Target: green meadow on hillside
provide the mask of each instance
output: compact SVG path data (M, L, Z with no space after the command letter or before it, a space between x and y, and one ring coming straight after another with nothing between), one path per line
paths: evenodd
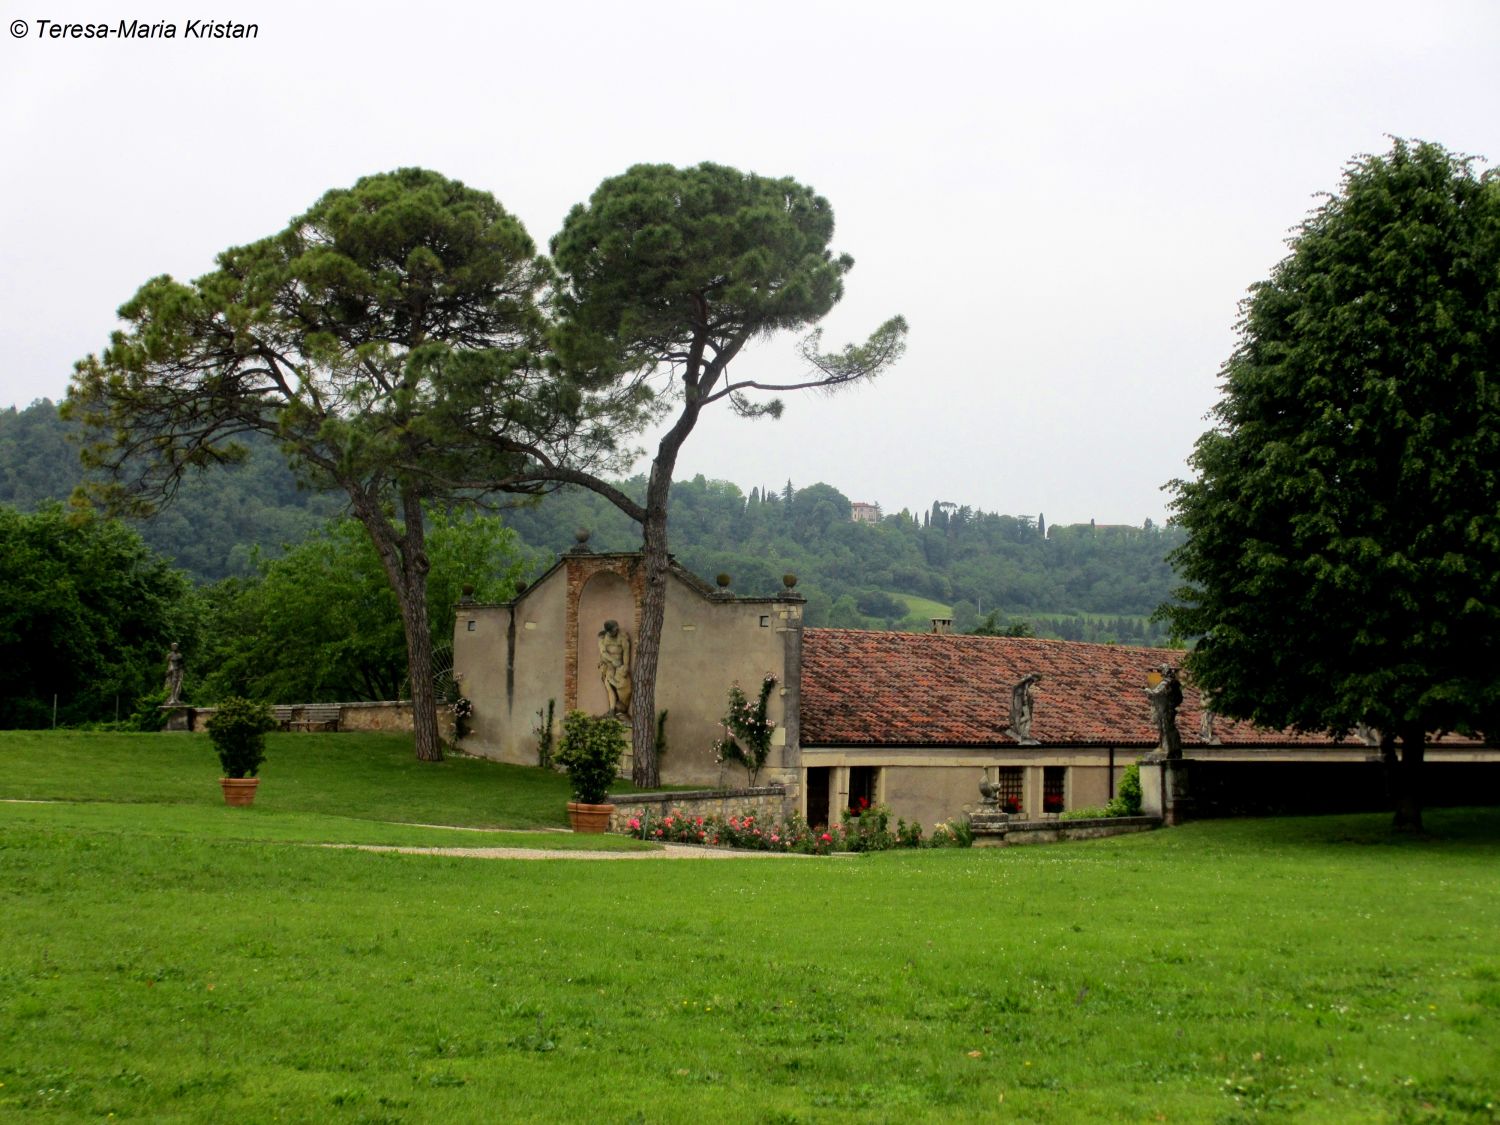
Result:
M391 822L532 829L561 822L562 778L465 759L419 766L398 737L306 734L273 738L254 809L223 808L207 743L193 736L0 734L0 797L46 802L0 804L0 1117L25 1120L622 1121L1495 1121L1500 1110L1500 810L1433 810L1429 839L1393 838L1381 816L1220 822L1087 843L1029 848L699 861L499 860L325 849L315 843L562 842L565 835L456 832Z

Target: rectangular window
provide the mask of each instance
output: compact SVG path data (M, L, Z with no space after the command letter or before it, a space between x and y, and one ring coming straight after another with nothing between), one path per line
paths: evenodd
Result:
M999 788L997 798L1001 810L1013 814L1021 814L1024 808L1023 785L1024 767L1003 767L997 767L997 780Z
M1048 813L1061 813L1065 808L1066 767L1054 766L1043 767L1043 812Z
M879 767L851 767L849 771L849 810L856 813L877 804Z

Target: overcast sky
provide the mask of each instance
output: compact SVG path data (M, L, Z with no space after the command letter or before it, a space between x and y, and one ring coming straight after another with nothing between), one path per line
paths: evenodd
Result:
M59 0L7 0L0 66L4 301L0 301L0 407L63 396L75 360L105 344L118 306L152 275L200 276L220 249L275 233L328 189L398 166L423 165L493 193L543 245L600 180L638 162L718 162L810 184L833 203L837 248L856 258L843 302L826 321L825 345L859 338L899 311L912 325L906 358L879 382L833 398L793 396L781 421L705 418L685 449L678 470L753 486L827 482L888 512L944 500L1056 522L1156 520L1217 395L1217 370L1233 345L1238 301L1285 253L1285 238L1357 153L1386 150L1390 133L1500 160L1500 4L1494 0L1208 3L665 3L460 3L316 5L233 0L213 6L212 19L258 24L257 38L233 43L183 37L201 5L134 1L128 18L176 25L171 41L83 41L40 37L37 20L117 23L123 6ZM747 348L736 371L774 378L798 373L789 340Z

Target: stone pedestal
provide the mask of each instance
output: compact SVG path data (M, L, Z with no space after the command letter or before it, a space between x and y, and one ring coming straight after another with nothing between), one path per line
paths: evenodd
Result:
M1010 818L1009 814L993 807L981 807L970 814L970 826L974 834L973 843L975 847L999 846L1004 844L1009 827Z
M189 732L196 729L196 709L190 705L178 703L161 705L160 709L166 716L165 731Z
M1169 758L1158 752L1144 757L1140 764L1143 815L1160 817L1165 826L1175 826L1191 818L1193 802L1190 794L1189 777L1191 763L1189 759Z

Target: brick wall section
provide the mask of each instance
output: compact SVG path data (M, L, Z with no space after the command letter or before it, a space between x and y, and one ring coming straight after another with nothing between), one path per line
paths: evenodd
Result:
M609 832L626 833L628 822L632 817L639 817L644 824L676 812L692 817L716 815L722 817L749 813L761 820L769 822L785 820L793 810L787 808L787 791L780 785L734 790L705 790L617 795L609 799L614 808L610 818Z
M644 569L639 555L596 555L576 550L563 556L566 566L566 611L564 693L563 714L578 707L578 609L580 595L588 580L600 572L609 571L625 579L631 590L635 607L635 617L631 625L632 638L639 638L640 615L644 589Z

